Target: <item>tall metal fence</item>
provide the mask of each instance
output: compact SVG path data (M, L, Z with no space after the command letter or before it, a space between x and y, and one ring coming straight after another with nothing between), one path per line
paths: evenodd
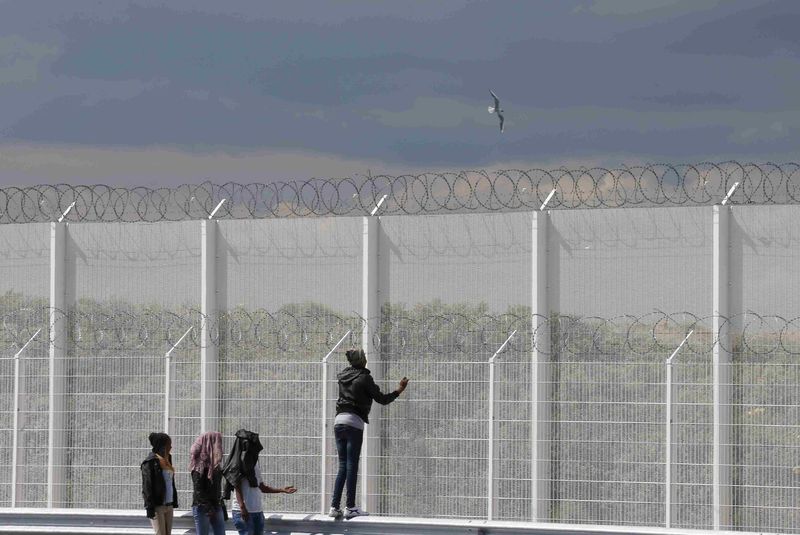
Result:
M393 405L372 407L362 459L358 501L375 513L405 516L799 532L800 311L796 297L800 288L800 219L797 205L733 205L719 206L643 206L636 209L500 211L489 213L293 218L122 223L37 222L0 228L0 506L30 507L141 508L139 464L148 451L147 434L164 428L172 435L181 507L191 504L191 482L187 472L189 445L201 431L223 431L226 450L239 427L259 432L265 445L261 463L268 484L298 486L298 494L265 496L267 510L316 513L327 506L337 465L332 434L337 372L345 366L344 349L366 347L370 369L383 390L392 390L403 375L412 379L408 390Z

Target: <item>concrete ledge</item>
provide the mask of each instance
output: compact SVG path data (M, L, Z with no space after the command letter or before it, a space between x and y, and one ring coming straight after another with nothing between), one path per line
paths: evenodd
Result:
M302 535L306 534L323 535L426 535L431 534L518 535L666 535L690 533L696 535L743 535L749 532L713 531L643 527L560 524L536 524L532 523L473 520L431 519L374 516L357 518L350 520L335 520L319 514L267 513L266 533ZM39 509L31 508L0 508L0 533L95 535L152 535L152 529L143 511L133 510ZM195 533L191 511L178 510L175 515L173 534L178 535ZM230 534L237 533L229 520L227 527Z

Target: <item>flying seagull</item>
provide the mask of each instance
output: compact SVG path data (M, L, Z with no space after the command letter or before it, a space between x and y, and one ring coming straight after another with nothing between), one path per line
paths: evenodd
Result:
M500 131L503 132L504 130L504 117L501 112L505 111L500 107L500 103L498 97L490 89L490 93L494 100L494 107L488 107L488 113L495 113L498 115L500 122Z

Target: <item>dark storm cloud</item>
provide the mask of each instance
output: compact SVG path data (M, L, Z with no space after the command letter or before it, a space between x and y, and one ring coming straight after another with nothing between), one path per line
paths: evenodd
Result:
M800 80L796 56L799 41L793 33L800 11L794 2L630 0L571 0L527 3L457 2L234 3L202 2L54 3L50 11L22 2L5 3L0 42L0 97L15 104L0 111L0 132L8 142L138 147L172 147L198 151L296 150L356 159L375 159L397 165L471 167L507 160L519 161L603 155L692 160L714 155L775 154L790 150L792 134L798 127L796 87ZM503 99L507 130L501 137L495 118L486 113L491 88Z
M800 53L800 36L797 31L800 20L800 3L793 0L777 0L766 4L743 10L697 26L683 39L672 44L669 49L676 52L706 55L740 56L756 58L782 56L797 58Z

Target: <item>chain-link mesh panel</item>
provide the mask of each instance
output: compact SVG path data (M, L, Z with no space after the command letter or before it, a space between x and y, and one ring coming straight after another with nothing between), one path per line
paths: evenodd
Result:
M33 337L37 330L41 331L20 356L17 385L19 404L17 478L17 506L40 506L46 502L46 449L41 446L47 444L47 401L48 397L47 360L48 315L42 307L47 303L49 288L49 248L50 230L47 222L22 226L0 226L0 315L2 319L0 326L0 473L0 504L7 506L11 504L13 425L15 382L14 355Z
M4 350L0 356L0 391L4 392L0 400L0 469L3 473L0 477L0 503L8 507L11 503L12 444L13 438L14 369L13 353L9 350Z
M531 394L530 353L530 335L527 329L518 329L512 344L513 352L500 354L495 367L495 441L495 503L496 517L505 520L529 520L531 516L531 453L530 398Z
M139 466L149 450L148 434L164 428L165 353L189 325L199 300L200 236L198 223L186 222L154 225L92 224L69 227L66 259L67 303L73 303L69 315L68 338L63 381L63 402L53 409L64 412L64 460L66 467L60 506L112 508L141 508L141 487ZM176 440L174 447L176 468L182 471L187 463L188 441ZM180 480L184 490L187 479Z
M730 377L732 383L731 418L733 509L732 523L737 529L779 531L792 531L800 524L797 506L800 501L800 470L794 471L800 463L800 428L798 424L800 401L800 368L797 363L798 349L797 322L792 320L799 315L797 295L800 290L800 222L796 216L796 206L774 207L749 206L731 208L731 245L730 256L731 296L732 328L744 336L733 337L728 348L733 360ZM752 311L769 311L767 316Z
M673 379L674 388L672 436L673 450L673 478L674 494L672 526L689 529L711 529L713 517L712 459L713 429L712 356L708 349L713 343L713 335L707 331L693 333L691 341L696 343L676 357Z
M229 221L219 223L220 307L224 311L219 322L219 391L221 415L218 428L226 437L226 449L231 447L231 438L238 429L244 428L259 433L264 447L260 461L265 481L270 486L295 485L299 491L293 495L270 495L264 498L268 510L297 512L318 511L320 501L322 421L322 359L349 329L353 333L341 350L360 344L361 322L357 315L361 308L362 218L342 218L333 220ZM328 427L328 452L334 452L331 426ZM333 460L326 465L331 472L337 466ZM331 479L324 490L329 493L332 486ZM331 409L328 420L332 421L334 414Z
M731 470L733 513L730 523L738 529L753 531L793 532L800 521L797 504L800 500L800 461L800 424L800 364L796 361L800 351L798 331L777 318L746 314L738 319L744 327L744 336L738 335L732 338L733 361L731 365Z
M519 358L530 334L531 264L531 218L529 214L494 214L478 216L431 216L419 218L382 217L381 222L379 273L381 312L381 362L378 372L381 388L392 390L400 377L408 376L413 382L401 400L387 407L377 407L370 419L378 420L382 434L374 448L379 450L378 506L381 513L412 516L485 517L488 511L489 360L515 328L521 344L511 346L498 368L495 399L495 431L499 444L495 451L493 491L496 518L521 518L530 513L514 491L530 480L530 464L520 452L528 448L528 405L524 396L518 399L519 386L502 381L515 372L525 373L519 380L523 385L529 375Z
M561 522L660 525L665 522L666 438L665 404L666 388L666 360L690 329L701 331L701 324L692 315L674 315L631 322L630 317L609 320L561 317L553 322L553 463L553 519ZM700 526L710 523L710 406L710 335L698 331L698 337L678 357L674 381L676 397L673 401L673 445L674 524Z
M639 210L571 211L553 211L550 216L551 223L548 239L548 276L550 309L561 313L608 318L625 315L639 316L658 310L670 311L687 310L704 316L710 314L711 302L712 219L708 208L644 208Z

